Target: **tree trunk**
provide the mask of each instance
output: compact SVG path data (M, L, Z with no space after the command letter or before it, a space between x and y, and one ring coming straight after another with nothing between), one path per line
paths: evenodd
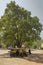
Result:
M20 48L21 48L21 44L19 40L17 38L16 43L17 47Z

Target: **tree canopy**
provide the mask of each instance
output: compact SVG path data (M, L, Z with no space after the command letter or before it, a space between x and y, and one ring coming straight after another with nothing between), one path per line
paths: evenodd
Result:
M13 46L18 45L16 46L21 47L22 44L26 42L26 43L31 44L33 41L41 39L40 38L40 33L42 29L42 26L40 22L39 23L39 18L36 16L32 17L31 14L31 12L26 10L15 3L15 1L10 1L12 2L8 3L3 16L1 17L0 22L0 34L2 31L2 40L4 41L1 41L7 45L12 45Z

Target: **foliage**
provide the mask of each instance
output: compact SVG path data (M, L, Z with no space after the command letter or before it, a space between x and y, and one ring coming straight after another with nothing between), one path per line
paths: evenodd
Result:
M0 23L0 28L3 33L2 39L3 43L7 44L5 45L12 45L13 46L18 45L16 46L21 47L21 45L25 42L26 42L31 45L32 42L36 40L39 40L40 38L40 33L42 29L42 26L40 22L39 23L39 18L37 16L31 17L31 12L26 10L18 5L16 5L15 1L11 1L8 5L7 3L7 6L5 10L4 14L1 18L0 21L1 25Z

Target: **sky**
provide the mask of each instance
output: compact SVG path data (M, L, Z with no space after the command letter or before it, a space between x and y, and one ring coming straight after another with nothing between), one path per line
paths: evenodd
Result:
M6 7L7 3L9 3L11 1L15 1L16 3L17 4L22 7L30 11L31 11L31 15L34 16L38 16L40 20L40 23L43 24L43 0L0 0L0 15L1 17L4 13L4 11ZM40 35L43 40L43 30Z

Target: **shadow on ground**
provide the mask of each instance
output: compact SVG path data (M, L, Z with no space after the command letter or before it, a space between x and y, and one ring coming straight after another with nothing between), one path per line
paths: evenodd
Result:
M28 55L28 57L24 57L24 59L28 59L27 60L39 63L43 63L43 54L30 54L32 55Z
M43 54L33 54L29 55L29 53L27 57L11 57L14 58L21 58L31 61L39 63L43 63ZM1 56L0 54L0 58L11 58L9 54L2 54Z

